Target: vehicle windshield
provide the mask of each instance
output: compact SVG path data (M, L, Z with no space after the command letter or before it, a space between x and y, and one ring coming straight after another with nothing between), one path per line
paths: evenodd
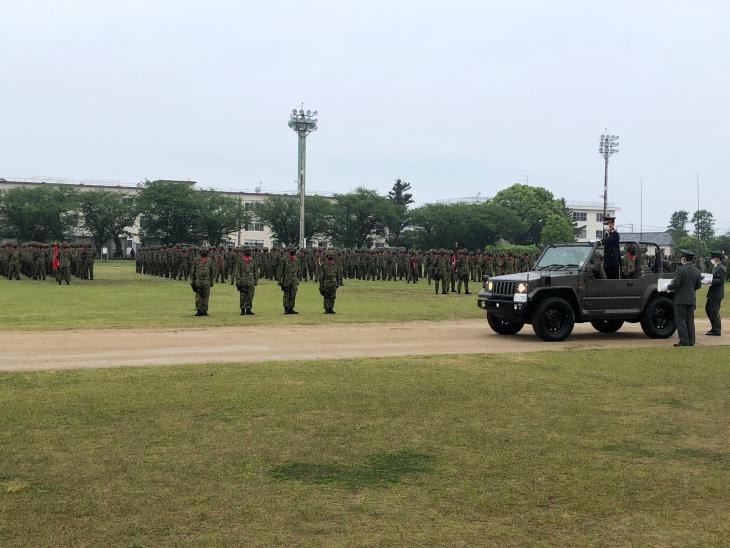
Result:
M547 249L534 267L538 270L542 268L566 266L582 267L592 251L592 247L588 246L567 246L565 247L552 247Z

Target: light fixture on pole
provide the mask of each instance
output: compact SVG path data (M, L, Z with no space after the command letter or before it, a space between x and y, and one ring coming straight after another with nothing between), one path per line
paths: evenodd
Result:
M617 135L603 134L600 136L599 152L604 158L605 163L604 180L603 211L604 219L607 215L607 198L608 176L608 165L610 156L611 156L619 151L618 146L618 141L619 137Z
M308 110L306 112L302 109L293 109L288 123L289 127L297 133L298 137L298 188L300 199L299 247L303 249L305 245L304 230L305 187L306 155L306 138L309 134L317 129L317 111L312 112Z

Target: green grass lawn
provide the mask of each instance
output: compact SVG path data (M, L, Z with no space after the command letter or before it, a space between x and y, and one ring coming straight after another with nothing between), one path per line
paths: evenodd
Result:
M297 299L298 316L283 316L281 289L273 281L261 280L256 290L253 308L257 316L240 318L238 292L229 284L218 284L211 290L210 317L194 318L194 295L188 283L183 281L174 281L135 274L133 262L97 263L95 281L72 280L71 286L58 286L50 281L36 282L25 278L19 282L0 278L0 329L25 329L34 330L57 329L186 327L191 326L235 326L239 325L392 322L415 320L481 319L484 315L476 306L476 293L480 287L480 283L471 283L470 288L475 295L437 295L424 279L415 285L402 282L366 282L348 279L338 291L335 317L322 314L322 300L315 282L300 283ZM698 292L698 317L704 317L705 287ZM730 298L723 301L722 315L730 318Z
M701 347L686 351L659 349L434 357L281 363L133 368L0 374L0 546L335 545L551 545L720 546L730 538L730 382L727 347Z
M282 291L274 281L261 280L256 290L253 309L257 316L240 318L239 295L235 287L228 284L216 284L211 291L209 318L195 318L194 294L188 283L135 274L133 262L97 263L94 281L73 280L70 286L59 286L54 283L24 279L18 282L0 278L0 329L72 329L132 327L235 326L239 325L385 322L416 320L440 320L480 318L484 315L476 306L476 295L469 296L454 294L436 296L433 289L424 279L414 284L399 282L345 280L345 285L338 290L335 316L324 315L317 282L304 282L299 285L296 309L301 313L297 316L283 316ZM470 288L475 294L481 285L475 282Z

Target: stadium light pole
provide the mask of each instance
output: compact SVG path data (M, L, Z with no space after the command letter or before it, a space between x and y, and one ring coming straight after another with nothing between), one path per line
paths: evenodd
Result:
M607 215L607 199L608 177L608 165L610 156L611 156L619 151L618 146L618 135L602 134L600 138L599 152L604 158L605 165L604 174L604 184L603 207L603 213L604 219Z
M288 124L291 129L297 133L298 137L298 188L300 199L299 245L300 249L304 248L305 242L304 234L305 190L306 154L306 139L309 134L317 129L317 111L312 112L308 110L305 112L302 108L298 110L293 108Z

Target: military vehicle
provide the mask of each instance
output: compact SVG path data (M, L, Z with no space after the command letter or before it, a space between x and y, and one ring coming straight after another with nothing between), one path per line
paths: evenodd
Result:
M669 263L663 260L660 248L654 243L625 242L621 245L623 258L627 248L636 252L635 259L626 263L622 279L606 279L602 269L602 246L598 243L570 243L550 245L544 250L532 271L486 278L478 295L478 306L485 311L488 323L492 330L501 335L515 335L527 324L531 324L536 335L546 341L562 341L570 335L576 323L590 322L596 330L605 333L613 333L619 330L625 322L639 323L647 337L661 339L671 337L676 330L672 293L657 291L662 279L671 278L672 274L667 273Z

